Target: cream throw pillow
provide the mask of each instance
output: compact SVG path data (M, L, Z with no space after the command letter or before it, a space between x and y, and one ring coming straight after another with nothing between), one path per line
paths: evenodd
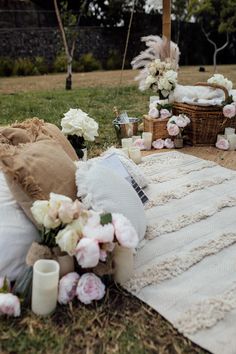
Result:
M81 198L86 207L91 208L97 211L121 213L129 219L135 228L141 241L144 237L146 228L146 218L142 202L133 188L126 180L108 168L98 163L94 164L90 164L89 162L77 162L76 183L78 190L77 196Z
M37 230L30 220L26 216L13 197L6 182L3 172L0 171L0 208L1 212L0 223L0 277L7 276L11 281L15 280L18 275L23 269L25 265L25 258L29 248L33 241L39 240L39 235Z

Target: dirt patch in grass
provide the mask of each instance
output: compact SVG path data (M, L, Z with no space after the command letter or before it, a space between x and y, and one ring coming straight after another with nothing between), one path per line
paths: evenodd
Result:
M0 93L9 93L37 91L47 91L61 89L65 88L65 82L66 74L52 74L50 75L23 77L0 78ZM103 87L106 86L119 86L121 77L121 72L119 71L102 71L86 73L77 73L73 74L73 88L95 87L99 86ZM205 72L199 72L199 67L195 66L191 67L188 66L184 67L180 67L179 74L179 84L192 85L200 81L206 82L206 81L213 73L213 66L205 66ZM236 65L218 65L218 72L224 75L234 82L236 86ZM134 80L134 79L138 72L131 70L124 70L122 78L122 86L138 85Z

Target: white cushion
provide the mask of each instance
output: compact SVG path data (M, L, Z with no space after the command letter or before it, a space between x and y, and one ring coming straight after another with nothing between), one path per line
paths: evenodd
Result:
M88 162L77 162L76 181L78 192L77 196L80 197L87 208L91 208L97 211L121 213L129 219L135 228L141 241L144 237L146 228L146 218L143 205L140 199L130 183L107 167L100 164L95 164Z
M146 177L139 167L120 149L117 149L113 147L112 147L107 150L99 157L94 158L89 160L91 164L92 160L93 161L95 162L114 153L116 153L118 157L122 163L129 173L141 188L143 188L147 186L148 185L148 181Z
M25 265L25 258L31 244L34 240L38 240L39 234L37 230L30 220L29 220L13 198L7 184L3 173L0 170L0 247L0 277L7 276L10 281L15 280L18 275L23 269Z

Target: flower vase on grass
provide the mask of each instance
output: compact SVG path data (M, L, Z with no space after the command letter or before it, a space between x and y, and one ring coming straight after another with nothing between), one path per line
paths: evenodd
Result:
M71 144L75 150L79 159L87 160L87 154L86 141L94 141L98 134L98 123L94 119L89 117L87 113L84 112L80 109L70 109L64 116L61 121L62 131L67 137Z

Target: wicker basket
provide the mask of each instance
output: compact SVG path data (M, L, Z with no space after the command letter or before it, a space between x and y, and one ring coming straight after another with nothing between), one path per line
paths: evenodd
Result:
M169 135L167 131L167 123L169 119L170 118L167 118L163 120L154 119L148 116L149 115L144 115L143 119L144 127L144 131L147 132L151 132L153 141L159 139L164 139L169 137Z
M236 118L228 119L224 118L222 106L206 106L204 107L192 104L180 103L175 102L173 106L173 114L177 115L182 113L187 115L191 119L191 123L185 128L184 133L186 136L186 141L195 146L200 146L215 145L217 138L217 134L224 133L224 128L227 126L231 127L236 128ZM197 83L196 86L206 86L212 87L223 90L225 95L225 101L229 96L228 92L225 87L206 83Z

